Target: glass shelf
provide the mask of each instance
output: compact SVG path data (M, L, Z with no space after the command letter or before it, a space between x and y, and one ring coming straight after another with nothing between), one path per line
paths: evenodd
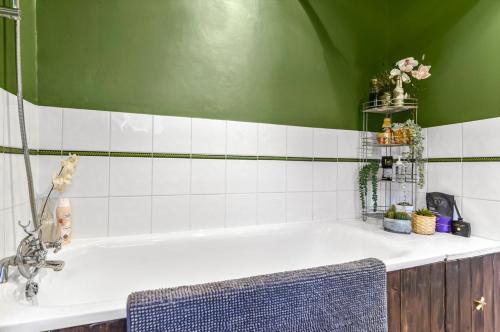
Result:
M374 106L372 102L367 102L363 103L363 113L386 114L390 114L402 112L412 111L417 109L418 105L418 99L409 98L404 100L404 103L401 105L397 105L394 99L391 100L390 104L386 105L378 105ZM379 104L382 101L378 101Z

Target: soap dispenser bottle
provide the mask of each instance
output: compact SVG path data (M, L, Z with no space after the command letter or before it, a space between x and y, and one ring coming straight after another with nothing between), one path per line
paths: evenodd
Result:
M69 199L65 198L61 198L58 202L56 210L57 226L57 230L56 235L57 239L63 238L63 245L71 243L72 230L71 207Z

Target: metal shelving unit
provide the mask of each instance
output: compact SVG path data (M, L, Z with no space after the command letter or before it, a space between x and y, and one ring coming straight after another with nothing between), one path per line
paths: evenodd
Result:
M407 157L405 161L408 166L406 174L404 174L404 181L396 181L393 177L392 181L381 179L380 173L378 179L378 206L374 210L370 189L365 199L366 207L362 208L362 219L365 221L370 218L382 219L385 212L391 205L397 203L397 195L402 193L406 200L414 206L416 206L417 192L417 166L414 161L413 156L413 152L409 144L379 144L376 138L376 134L370 131L370 117L375 114L382 115L392 119L393 115L397 113L406 113L408 119L413 119L417 124L418 104L418 99L405 99L403 105L397 104L393 100L387 105L375 105L371 102L367 102L363 104L362 112L363 118L363 131L361 137L361 168L373 160L381 160L382 156L394 156L394 161L405 153ZM381 120L377 116L377 125Z

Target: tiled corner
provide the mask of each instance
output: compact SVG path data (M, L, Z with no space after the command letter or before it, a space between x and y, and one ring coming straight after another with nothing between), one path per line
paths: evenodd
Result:
M153 115L111 112L111 132L110 147L112 151L141 152L152 152L153 146Z
M287 152L287 156L298 157L309 157L313 155L313 128L302 127L292 126L287 126L287 134L286 138Z
M226 227L236 227L254 225L257 223L257 194L253 193L249 194L227 194L226 209Z
M258 153L258 123L227 121L227 154L232 155L241 155L256 156Z
M500 117L463 123L463 157L470 157L500 156Z
M154 127L153 132L154 133L153 140L153 152L172 153L191 153L191 119L192 118L154 115L153 118Z
M91 150L108 151L110 146L110 116L109 112L101 111L96 111L76 109L64 109L63 114L63 127L62 134L63 150Z
M161 233L190 230L190 199L189 195L178 195L174 196L152 196L152 233Z
M427 128L427 141L428 157L431 158L456 157L462 157L462 124L453 124L451 125L447 125Z
M111 236L116 236L146 234L151 233L151 196L145 197L109 197L109 230L108 234Z
M336 195L337 197L337 217L339 220L348 219L353 219L360 218L360 211L359 192L350 190L348 191L338 191Z
M190 225L192 230L198 230L216 228L221 228L225 227L226 201L226 195L192 195L191 198Z
M350 162L346 162L344 163L338 163L337 184L337 190L353 190L357 189L357 184L358 170L359 168L358 163Z
M194 118L192 120L192 154L226 154L226 121Z
M287 133L286 126L269 124L258 124L258 154L261 156L286 156L287 143L286 141L287 137Z

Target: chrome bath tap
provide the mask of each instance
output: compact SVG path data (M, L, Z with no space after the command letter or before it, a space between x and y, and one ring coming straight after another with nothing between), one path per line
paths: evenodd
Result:
M62 248L62 238L54 242L44 243L41 239L41 233L39 228L33 231L28 230L29 225L22 225L19 221L19 224L28 235L20 241L16 254L12 256L4 258L0 260L0 284L8 282L9 276L9 267L16 267L21 275L28 280L25 289L25 295L28 300L34 297L38 292L38 284L33 279L42 268L49 268L55 271L62 271L65 262L61 261L46 260L48 249L52 249L55 254Z

